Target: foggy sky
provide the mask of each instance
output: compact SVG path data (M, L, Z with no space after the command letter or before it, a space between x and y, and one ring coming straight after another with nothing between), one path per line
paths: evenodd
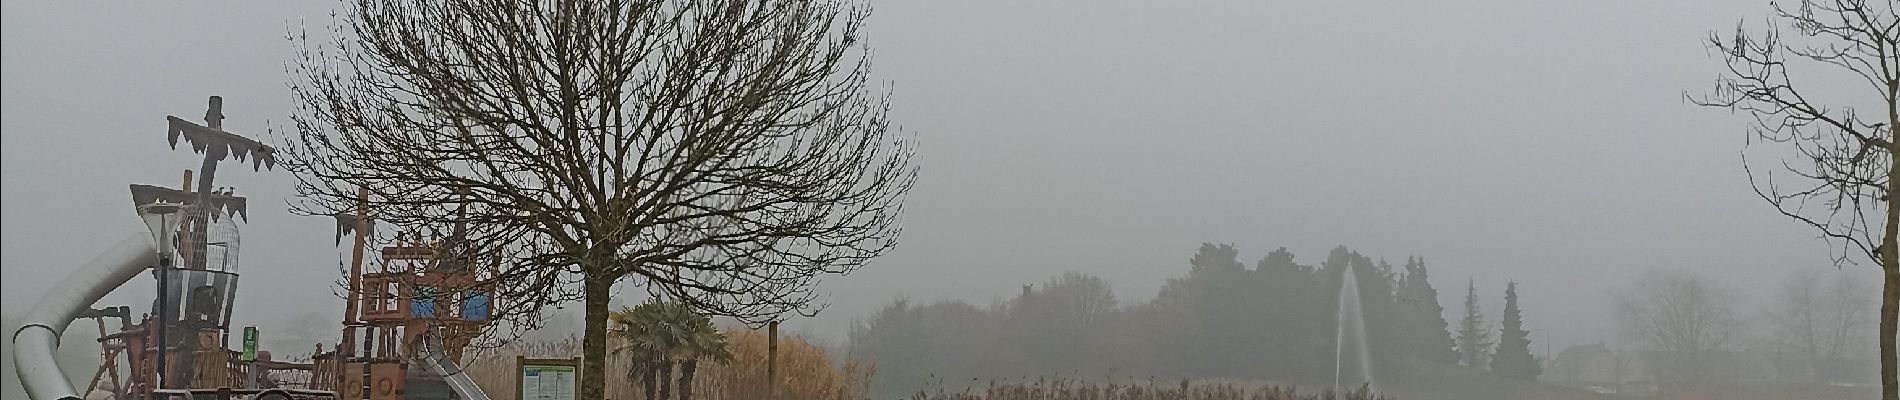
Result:
M1426 257L1449 319L1455 320L1467 276L1477 281L1495 321L1505 280L1517 280L1536 353L1547 336L1559 351L1566 345L1613 339L1608 291L1648 268L1706 271L1762 300L1775 280L1798 269L1830 269L1828 246L1754 197L1741 170L1743 116L1683 104L1681 92L1707 90L1720 67L1701 44L1709 30L1732 31L1738 19L1762 20L1767 0L1714 2L1326 1L878 1L869 28L877 76L895 88L894 120L920 141L921 181L909 198L901 246L857 274L825 281L832 307L817 319L794 321L794 329L840 336L850 321L903 294L915 300L965 299L980 305L1070 269L1107 278L1124 304L1149 300L1167 278L1185 274L1187 261L1201 242L1234 243L1249 266L1274 247L1288 247L1304 264L1317 264L1337 244L1399 264L1411 254ZM258 139L286 123L291 109L284 65L292 56L286 31L321 30L334 4L323 2L6 2L0 17L4 90L0 136L2 305L9 314L21 312L66 272L127 233L142 232L125 186L132 183L178 186L182 169L196 167L200 155L167 148L162 133L166 114L198 120L207 95L225 96L226 129ZM216 182L251 198L250 222L244 229L238 325L272 325L307 315L338 319L341 303L331 292L342 250L332 246L329 220L290 216L282 205L292 180L282 171L253 172L229 162ZM141 304L151 293L143 275L102 304ZM1874 280L1871 265L1847 268Z

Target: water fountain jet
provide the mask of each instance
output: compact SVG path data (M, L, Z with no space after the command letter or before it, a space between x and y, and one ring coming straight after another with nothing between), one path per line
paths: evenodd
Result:
M1339 292L1336 313L1335 390L1345 390L1344 383L1356 382L1369 386L1374 382L1370 356L1366 339L1365 322L1356 275L1349 266L1343 267L1341 288ZM1354 363L1353 370L1349 370L1345 367L1349 359ZM1348 377L1348 372L1358 374Z

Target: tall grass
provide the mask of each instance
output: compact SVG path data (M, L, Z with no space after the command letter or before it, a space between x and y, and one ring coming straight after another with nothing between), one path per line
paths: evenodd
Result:
M970 387L954 392L939 389L934 393L916 393L910 400L1390 400L1365 388L1344 392L1324 391L1300 394L1290 387L1225 381L1182 381L1178 384L1134 383L1092 383L1069 379L1040 379L1032 383L992 383L982 388ZM822 348L795 337L781 336L779 343L779 400L869 400L868 383L874 369L867 363L848 360L835 360ZM725 333L733 359L725 363L702 361L694 386L695 400L757 400L766 398L766 366L767 334L758 330L726 329ZM466 372L494 398L512 398L515 391L514 363L516 355L534 358L570 358L579 354L580 342L576 337L556 341L515 343L474 356L466 363ZM630 359L609 355L607 397L611 400L646 400L638 380L630 372ZM624 345L616 339L609 342L610 348Z
M468 374L491 398L512 399L517 392L515 372L516 356L523 356L533 358L570 358L580 355L580 340L574 336L562 340L546 341L518 341L496 348L467 352L468 357L463 360L464 373Z
M834 360L822 348L795 337L780 336L778 351L779 400L859 400L868 398L868 384L872 369L867 363ZM726 329L728 347L733 357L729 362L702 361L693 384L694 400L753 400L766 398L768 337L764 332L747 329ZM512 398L517 389L514 374L516 356L535 358L570 358L580 355L580 340L571 337L563 340L538 342L520 342L484 351L465 360L466 372L493 398ZM632 372L630 359L610 354L607 363L607 398L618 400L645 400L642 385ZM617 348L625 344L617 339L610 339L609 348Z
M1252 386L1227 382L1194 382L1182 381L1177 385L1168 385L1117 383L1090 383L1074 380L1059 379L1055 380L1039 380L1035 383L992 385L982 389L971 388L960 392L917 393L911 400L1388 400L1384 397L1374 394L1367 388L1337 392L1331 390L1312 393L1299 393L1289 387L1270 385Z
M794 400L852 400L868 398L868 385L873 369L869 364L851 360L835 360L822 348L795 337L780 336L778 354L779 399ZM708 400L719 399L747 400L766 399L768 335L761 330L726 330L728 345L734 359L725 364L713 363L709 366L703 362L695 388L696 395L704 394Z

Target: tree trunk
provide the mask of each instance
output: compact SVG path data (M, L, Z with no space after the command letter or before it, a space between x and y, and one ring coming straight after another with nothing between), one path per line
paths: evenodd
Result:
M1877 338L1880 355L1882 395L1882 400L1900 400L1900 381L1895 380L1900 371L1896 365L1896 313L1900 311L1900 238L1895 237L1900 231L1900 159L1893 159L1893 155L1900 154L1900 142L1889 143L1889 168L1885 197L1886 225L1880 249L1881 258L1879 262L1884 278L1882 301L1880 314L1879 333ZM1888 81L1889 129L1900 129L1900 107L1896 107L1895 93L1900 92L1900 82Z
M694 378L696 373L697 363L697 359L689 359L681 361L679 385L679 400L692 400Z
M671 397L671 389L673 385L672 376L673 365L671 359L662 359L659 364L659 379L657 380L660 384L658 396L657 400L669 400Z
M586 276L584 280L584 313L585 319L582 348L582 364L580 374L580 392L578 398L585 399L605 399L606 341L609 297L612 280L594 276Z
M1900 239L1895 236L1900 233L1900 160L1890 157L1885 197L1886 224L1879 249L1880 258L1879 262L1884 278L1881 313L1877 340L1880 354L1882 395L1882 400L1900 400L1900 383L1896 383L1896 311L1900 311L1900 261ZM1900 122L1900 115L1894 111L1894 103L1890 102L1889 118L1895 122ZM1889 155L1900 154L1900 143L1889 144ZM1896 88L1889 87L1890 92Z
M1896 378L1896 352L1896 332L1897 324L1896 313L1900 311L1900 268L1896 267L1899 260L1889 261L1883 260L1884 287L1883 291L1878 341L1880 352L1882 395L1883 400L1900 400L1900 384ZM1892 211L1890 211L1890 226L1894 220ZM1889 233L1890 238L1894 231L1890 227ZM1889 254L1895 253L1889 246Z
M645 361L640 364L644 396L642 400L652 400L656 399L658 384L658 371L657 364L650 361Z

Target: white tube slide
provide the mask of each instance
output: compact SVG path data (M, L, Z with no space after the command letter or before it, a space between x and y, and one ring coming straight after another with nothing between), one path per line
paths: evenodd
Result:
M57 364L55 356L61 335L76 316L90 309L95 302L134 277L156 264L157 260L150 235L142 232L131 235L71 273L37 301L12 336L15 370L29 397L35 400L80 400L80 396Z
M432 372L442 377L456 395L459 400L490 400L483 390L457 365L442 352L443 343L437 332L429 332L421 336L418 345L418 359Z

